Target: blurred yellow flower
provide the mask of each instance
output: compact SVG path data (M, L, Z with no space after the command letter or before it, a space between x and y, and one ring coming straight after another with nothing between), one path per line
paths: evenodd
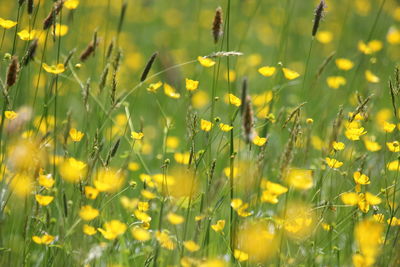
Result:
M208 132L210 131L213 125L213 123L211 123L211 122L207 120L201 119L201 126L200 124L201 130Z
M89 225L85 224L83 226L83 233L87 235L91 236L97 233L97 232L96 228L93 227Z
M313 174L312 170L302 169L289 169L285 178L286 183L293 187L294 188L300 190L306 190L310 189L313 185Z
M79 4L79 0L66 0L64 3L64 7L68 9L72 10L77 8Z
M170 85L166 83L164 83L164 91L165 95L166 95L171 98L176 99L180 98L180 94L176 92L175 88Z
M231 126L228 124L221 123L220 122L219 127L223 132L228 132L232 130L233 128L233 126Z
M35 30L27 31L29 30L23 30L17 33L17 34L20 38L21 40L25 41L29 41L34 39L37 38L38 34L39 33Z
M119 236L125 233L125 232L127 228L126 224L123 223L118 220L111 220L111 221L104 223L103 228L99 228L97 229L103 236L105 238L109 240L113 240L117 238Z
M197 81L189 79L186 78L185 83L186 81L186 89L189 91L193 91L197 89L199 84L199 81Z
M62 178L67 181L72 183L76 183L80 181L79 180L83 179L86 173L86 164L83 162L76 159L72 157L67 159L60 165L59 170L60 173Z
M261 147L262 146L263 146L267 143L268 139L264 137L261 137L257 135L257 136L254 137L252 141L253 143L254 144Z
M47 196L38 194L34 196L36 197L35 198L38 203L42 206L46 206L50 204L54 199L54 197L52 196Z
M184 221L184 217L181 216L177 214L170 212L169 214L168 212L167 218L170 223L176 225L182 224Z
M150 240L151 236L148 230L145 229L141 227L135 227L131 229L131 233L133 238L141 242L144 242Z
M241 99L236 96L233 94L228 94L228 101L227 101L228 103L233 105L237 107L241 106L242 102L241 104Z
M96 199L99 193L99 191L95 188L91 186L85 186L84 190L86 198L91 199Z
M89 205L85 205L87 206L82 206L79 212L79 216L84 220L86 221L90 221L94 219L99 216L99 210L96 209Z
M275 73L276 69L275 67L269 66L265 66L260 68L259 67L258 71L260 74L266 77L270 77L271 76Z
M5 29L9 29L15 26L16 24L17 26L17 22L11 21L13 20L8 20L1 18L0 19L0 27L4 28Z
M66 25L62 25L58 23L55 26L55 31L54 29L55 36L61 36L61 37L66 35L68 33L69 27Z
M337 89L341 86L347 85L346 84L346 79L344 77L340 76L331 76L329 77L328 77L326 81L327 81L328 86L333 89Z
M164 84L160 81L156 83L152 83L147 87L147 91L154 93L158 91L157 90Z
M18 114L16 112L12 111L5 111L5 112L4 114L6 118L10 120L15 120L13 119L17 118Z
M316 35L316 39L321 43L326 44L330 43L333 39L333 35L332 32L328 31L318 31Z
M143 139L144 135L142 132L138 132L132 131L131 134L131 138L135 140L139 140Z
M292 80L297 78L301 75L300 74L293 70L286 68L282 68L283 73L285 78L289 80Z
M93 183L97 190L101 192L105 192L112 193L118 191L123 185L125 181L125 175L120 171L110 168L103 168L98 171L98 172L94 179Z
M366 70L365 73L365 77L368 82L373 83L379 83L380 80L379 77L378 77L369 70Z
M225 220L218 220L216 223L211 225L211 228L216 232L222 232L225 226Z
M354 63L350 60L345 58L339 58L335 60L336 66L340 69L346 71L350 70L351 69L354 67Z
M55 240L55 237L51 235L45 234L41 236L33 236L32 238L33 242L35 242L37 244L49 245L50 244Z
M326 160L325 158L327 165L331 168L340 168L343 164L343 162L341 162L336 159L331 158L327 157L326 156Z
M195 252L199 250L200 248L200 246L198 244L191 240L187 241L184 241L183 244L186 249L191 252Z
M69 135L73 142L77 142L81 141L82 137L83 138L84 135L85 134L79 131L75 128L71 128L69 132Z
M367 55L372 54L381 50L383 46L383 44L381 41L377 40L372 40L366 44L365 42L361 41L358 42L358 48L362 53L367 54Z
M211 67L215 65L216 63L216 62L209 58L207 58L199 56L197 59L200 64L205 67Z
M43 63L43 66L42 64L44 70L49 73L54 74L60 74L64 72L65 70L65 69L64 65L60 63L60 64L50 66L45 63Z

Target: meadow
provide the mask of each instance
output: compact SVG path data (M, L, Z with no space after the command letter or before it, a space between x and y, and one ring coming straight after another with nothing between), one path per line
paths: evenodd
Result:
M396 0L174 0L0 0L0 266L82 266L86 267L169 266L195 267L262 266L400 266L400 180L400 2Z

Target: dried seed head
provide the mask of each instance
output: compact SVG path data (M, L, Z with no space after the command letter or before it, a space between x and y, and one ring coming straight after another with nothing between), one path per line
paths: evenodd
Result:
M37 49L38 43L38 39L34 39L30 44L26 53L21 63L25 66L28 65L31 60L33 60Z
M222 35L223 34L222 27L223 22L222 15L222 8L220 7L218 7L215 14L212 29L213 36L214 38L214 43L217 43L219 39Z
M151 57L147 63L143 72L141 76L140 82L141 82L145 81L150 70L158 54L158 52L155 52Z
M28 6L27 8L28 14L32 14L34 7L34 0L28 0Z
M60 0L56 2L55 2L52 9L48 15L45 19L43 23L43 29L46 30L52 25L54 24L56 15L58 15L61 10L63 7L65 0Z
M84 51L81 53L80 58L80 59L82 62L87 60L95 51L97 46L98 46L99 42L99 40L94 40L92 41L91 41Z
M6 78L7 86L9 87L13 86L15 83L16 82L19 71L19 63L18 58L17 56L13 56L10 64L8 68L7 75L7 80Z
M243 116L242 120L243 132L244 138L246 142L247 143L251 142L255 136L255 132L253 127L254 125L254 116L252 107L251 102L251 97L247 94L246 99L246 101L241 105L244 105Z
M325 0L321 0L315 11L314 26L313 24L312 34L313 38L316 34L319 26L320 21L323 17L324 14L323 13L326 6Z

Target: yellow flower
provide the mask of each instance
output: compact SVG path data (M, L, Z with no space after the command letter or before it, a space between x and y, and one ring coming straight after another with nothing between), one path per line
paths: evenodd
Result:
M131 233L134 239L139 240L137 241L144 242L150 240L151 237L149 231L141 227L135 227L131 229Z
M327 83L330 88L337 89L341 86L345 85L346 83L346 79L344 77L340 76L331 76L327 78Z
M228 103L233 105L237 107L241 106L242 102L241 104L241 99L236 96L232 94L228 94L228 101L227 101Z
M142 190L141 193L142 196L147 199L153 199L157 196L155 194L148 190Z
M378 40L373 40L369 42L367 44L362 41L359 41L358 46L359 51L360 51L365 54L372 54L381 50L383 46L382 42Z
M14 120L18 115L16 112L12 111L5 111L5 117L10 120Z
M184 241L183 244L186 249L191 252L195 252L199 250L200 248L200 246L193 241L191 240L187 241Z
M0 18L0 27L1 27L5 29L9 29L15 26L16 24L17 26L17 22L15 22L13 21Z
M64 72L65 70L65 69L64 65L60 63L60 64L50 66L45 63L43 63L43 66L42 64L44 70L49 73L56 74L60 74Z
M160 81L156 83L152 83L148 86L147 91L154 93L164 84Z
M83 233L87 235L91 236L95 234L96 234L97 231L96 228L93 227L89 225L85 224L83 226Z
M384 226L382 224L370 219L366 219L356 224L354 232L355 240L356 240L359 248L360 254L355 254L362 258L361 259L364 263L361 265L355 266L374 266L375 260L378 255L380 251L380 240L382 236L384 230ZM353 257L353 263L354 261L354 255Z
M120 202L124 208L130 211L133 211L137 206L139 200L137 198L133 198L131 199L125 196L123 196L120 198Z
M77 8L79 4L79 0L66 0L64 3L64 7L68 9L72 10Z
M360 140L360 136L365 134L368 132L364 131L364 128L360 126L358 122L353 122L346 125L346 127L345 136L350 140L357 141L355 140Z
M392 161L387 164L387 167L389 171L396 171L400 170L400 167L399 160L394 160L396 161Z
M363 138L364 144L365 146L368 151L375 152L380 150L381 148L382 147L378 143L367 138L365 138L364 140Z
M190 153L189 152L181 153L177 153L179 152L175 153L174 154L174 158L177 163L184 164L186 165L189 164L190 157Z
M333 40L333 36L332 32L328 31L318 31L316 35L316 39L321 43L325 44L329 43Z
M144 136L145 135L141 132L137 132L133 131L131 133L131 138L135 140L141 140Z
M211 225L211 227L215 232L219 232L223 231L223 230L225 226L225 220L218 220L215 224Z
M344 163L337 160L332 158L332 159L328 157L326 157L326 160L325 158L327 165L331 168L340 168L343 164Z
M292 80L297 78L301 75L300 74L293 70L286 68L282 68L283 73L285 78L289 80Z
M260 68L259 67L258 71L260 74L266 77L270 77L271 76L275 73L276 69L277 68L269 66L265 66Z
M58 23L55 26L55 36L64 36L68 33L69 27L66 25L62 25Z
M107 192L112 193L118 191L123 185L125 181L125 177L123 173L120 171L115 170L110 168L103 168L101 169L100 169L95 178L93 182L94 185L98 191L103 192Z
M161 247L166 248L164 249L172 250L175 248L175 244L168 234L169 233L165 230L161 231L157 231L155 235L158 242L160 243Z
M189 91L193 91L197 89L199 84L199 81L197 81L193 80L189 79L184 80L186 81L186 89Z
M258 135L254 137L252 141L253 143L254 144L258 146L260 146L260 147L265 145L267 141L267 138L261 137L259 137Z
M177 214L170 212L169 214L168 212L167 218L170 223L176 225L182 224L184 222L184 218L181 216Z
M96 229L103 235L103 237L109 240L113 240L117 238L119 236L125 233L125 232L127 228L126 224L123 223L118 220L111 220L111 221L104 223L103 228L104 226L104 229L100 228Z
M79 215L83 220L88 221L92 220L99 216L99 210L96 209L89 205L85 205L87 206L82 206L79 212Z
M366 185L371 183L370 182L369 177L364 174L361 174L361 173L357 171L358 172L354 172L353 177L356 184Z
M351 206L357 205L362 212L367 213L369 210L370 205L377 205L381 203L381 199L378 197L368 192L359 194L351 192L347 192L340 195L341 199L344 204L349 205L353 205Z
M227 132L231 131L233 128L233 126L231 126L228 124L221 123L220 122L219 127L222 131Z
M386 38L389 44L396 45L400 44L400 30L399 30L395 27L390 27L388 32Z
M378 77L369 70L366 70L365 73L365 77L368 82L373 83L379 83L380 80L379 77Z
M86 164L83 162L71 157L64 161L61 165L59 169L62 178L67 181L69 182L76 183L83 178L86 173Z
M392 133L395 130L396 126L395 124L389 123L385 121L383 127L384 131L388 133Z
M209 58L207 58L199 56L197 59L200 64L205 67L211 67L215 65L216 63L216 62Z
M210 131L213 125L214 124L209 121L202 119L201 120L201 130L208 132Z
M44 187L46 188L50 188L54 186L55 181L52 177L51 174L46 175L40 174L38 180L39 185Z
M249 259L249 255L246 253L237 249L234 250L234 255L235 259L239 261L240 262L247 261Z
M75 128L71 128L69 132L69 135L73 142L77 142L81 141L82 137L83 138L84 135L85 134L79 131Z
M27 31L29 30L23 30L17 33L17 34L20 38L21 40L25 41L29 41L34 39L38 36L38 32L35 30Z
M170 85L166 83L164 83L164 91L165 95L169 96L171 98L176 99L180 98L180 94L176 92L175 88Z
M47 245L51 244L55 239L55 237L47 234L45 234L40 237L41 236L33 236L32 239L36 244L40 244Z
M96 188L89 186L85 186L84 190L86 198L91 199L96 199L99 193L99 192Z
M30 194L33 189L33 179L29 176L23 173L18 173L13 178L12 176L11 181L9 185L12 192L16 194L17 196L21 198L25 197L29 194Z
M194 108L200 109L207 105L209 102L209 95L205 92L201 90L197 90L193 95L191 99L192 104Z
M285 178L285 180L288 184L296 189L302 190L306 190L310 189L313 185L313 174L312 170L302 169L290 169L287 174Z
M146 213L139 210L134 210L134 212L133 213L135 217L139 220L143 222L149 223L151 221L151 217Z
M46 206L50 204L54 199L54 197L52 196L46 196L38 194L34 196L36 197L35 198L38 203L42 206Z
M391 142L387 142L386 144L388 148L391 152L400 152L400 143L398 141L395 141Z
M336 66L340 69L346 71L350 70L351 69L354 67L354 63L350 60L345 58L339 58L335 60Z
M333 145L333 147L336 151L340 151L344 149L345 148L345 144L342 142L338 142L334 141L332 147Z

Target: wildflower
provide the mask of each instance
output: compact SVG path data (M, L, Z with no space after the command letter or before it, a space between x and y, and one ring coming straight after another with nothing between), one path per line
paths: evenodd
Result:
M34 196L36 197L35 198L38 203L42 206L46 206L50 204L54 199L54 197L52 196L46 196L38 194Z
M148 190L142 190L141 193L142 196L147 199L153 199L157 196L155 194Z
M18 173L13 177L12 176L11 181L9 185L12 192L16 194L17 196L21 198L25 197L31 193L33 189L33 182L32 177L23 173Z
M38 180L39 185L44 187L48 189L53 187L53 186L55 182L56 181L52 178L51 174L46 175L40 174Z
M307 124L313 124L314 120L311 118L307 118L306 121Z
M343 150L345 148L345 144L342 142L338 142L334 141L332 145L334 149L334 150L339 151Z
M242 203L244 202L240 199L232 199L231 203L231 207L236 211L239 216L243 217L247 217L251 215L252 213L247 211L247 209L249 206L249 204L247 203Z
M266 77L270 77L271 76L275 73L276 69L277 68L269 66L265 66L260 68L259 67L258 71L260 74Z
M315 222L316 222L315 215L312 210L308 205L301 203L289 203L285 215L283 219L283 226L286 233L290 238L297 239L303 239L309 236L314 228Z
M96 199L99 193L99 191L95 188L91 186L85 186L84 190L86 198L91 199Z
M254 144L261 147L262 146L264 146L268 140L268 139L263 137L255 136L252 141L253 143Z
M341 162L337 160L332 158L326 157L326 159L325 159L327 164L329 167L334 169L339 168L343 165L343 162Z
M79 4L79 0L66 0L64 3L64 7L68 9L72 10L77 8Z
M38 32L35 30L29 30L31 31L25 30L23 30L17 33L17 34L20 38L21 40L26 41L30 41L38 37Z
M400 170L400 167L399 160L394 160L396 161L392 161L387 164L387 167L389 171L396 171Z
M119 236L125 233L125 232L127 228L126 224L123 223L118 220L111 220L111 221L104 223L103 228L99 228L97 229L103 236L105 238L109 240L113 240L117 238Z
M372 54L381 50L383 46L382 42L378 40L372 40L366 44L365 42L361 41L359 41L358 46L359 51L360 51L365 54L370 55L368 54Z
M45 234L41 236L33 236L32 238L33 242L35 242L37 244L49 245L50 244L55 240L55 237L51 235Z
M215 65L216 63L216 62L209 58L207 58L199 56L197 59L200 64L204 67L211 67Z
M211 228L216 232L222 232L225 226L225 220L218 220L216 223L211 225Z
M166 230L162 230L164 231L157 231L155 235L157 240L161 246L162 247L169 250L173 250L175 248L175 244L171 238Z
M358 172L354 172L353 177L354 180L356 184L365 185L370 184L370 182L369 177L364 174L361 174L361 173L357 171Z
M232 94L228 94L227 101L225 101L229 104L231 104L237 107L241 106L242 102L241 99L236 96Z
M191 252L195 252L199 250L200 248L200 246L193 241L191 240L187 241L184 241L183 244L186 249Z
M140 165L136 162L129 162L128 167L129 170L132 171L136 171L140 169Z
M125 177L123 173L110 168L101 168L94 179L93 183L97 190L101 192L107 192L112 193L120 189L124 183L125 181Z
M81 141L82 137L83 138L84 135L85 134L79 131L75 128L71 128L69 132L69 135L73 142L77 142Z
M141 132L137 132L133 131L131 133L131 138L135 140L141 140L144 136L145 135Z
M376 142L367 138L363 138L364 144L367 150L373 152L379 151L381 148L381 146Z
M239 261L240 262L247 261L249 257L250 256L246 253L237 249L234 250L234 255L235 259Z
M213 123L211 123L211 122L207 120L201 119L201 130L208 132L210 131L213 125Z
M297 78L301 75L300 74L293 70L286 68L282 68L283 73L285 78L289 80L292 80Z
M184 153L180 153L176 152L178 153L174 153L174 158L177 163L184 164L186 165L189 164L190 157L190 153L188 152Z
M353 122L346 125L346 129L345 134L348 139L353 141L360 140L360 136L361 136L367 133L368 132L364 131L364 128L359 126L359 124L355 122Z
M346 79L344 77L340 76L331 76L327 78L327 83L329 87L333 89L337 89L341 86L346 85Z
M400 152L400 143L398 141L394 141L392 142L388 142L386 143L387 147L390 150L388 151L395 152Z
M400 44L400 30L399 30L395 27L390 27L388 32L386 36L386 39L388 43L393 45ZM1 25L1 21L0 23Z
M378 77L369 70L366 70L365 73L365 77L368 82L373 83L379 83L380 80L379 77Z
M9 29L15 26L16 24L17 26L17 22L11 21L13 20L8 20L1 18L0 19L0 27L4 28L5 29Z
M88 221L92 220L99 216L99 210L96 209L89 205L85 205L87 206L82 206L79 212L79 215L83 220Z
M42 66L45 71L52 74L57 74L55 75L63 73L65 70L65 69L64 65L60 63L60 64L50 66L45 63L44 62Z
M273 204L277 204L278 202L278 197L288 191L288 188L285 187L279 184L268 181L267 181L263 179L261 185L262 188L265 189L262 193L261 200L263 202L267 202Z
M357 204L359 208L362 212L367 213L369 210L370 205L377 205L381 203L381 199L378 197L368 192L359 194L351 192L347 192L340 195L341 199L344 204L353 206Z
M375 215L374 213L373 218L376 222L380 222L380 223L384 222L384 215L380 213L376 214Z
M184 222L184 218L181 216L177 214L170 212L169 214L168 212L167 218L170 223L175 225L182 224Z
M377 257L380 251L380 246L379 241L383 233L384 228L382 224L374 221L370 219L365 219L357 224L354 231L354 235L358 245L360 253L353 255L353 264L358 267L359 266L370 266L374 265L376 257Z
M76 159L72 157L67 159L60 165L59 171L62 178L67 181L72 183L76 183L83 178L86 173L86 169L87 165L83 162Z
M137 241L144 242L150 240L151 237L149 231L141 227L135 227L131 229L131 233L134 239L139 240Z
M385 121L383 127L384 131L388 133L392 133L395 130L396 126L395 124L389 123Z
M176 99L180 98L180 94L176 92L175 88L174 88L170 85L166 83L164 83L164 91L165 95L169 96L171 98Z
M156 83L152 83L148 86L147 91L154 93L164 84L160 81Z
M5 111L5 114L4 114L6 118L10 120L15 120L13 119L17 118L18 115L19 114L13 111Z
M319 31L316 35L316 39L321 43L326 44L330 43L333 39L333 35L332 32L328 31Z
M207 105L209 102L209 96L206 92L199 90L197 90L193 95L191 99L192 104L194 108L200 109Z
M290 169L287 173L285 180L288 184L296 189L302 190L306 190L310 189L313 185L313 180L312 176L313 174L312 170L302 169Z
M335 60L336 66L340 69L346 71L350 70L351 69L354 67L354 63L350 60L345 58L339 58Z
M97 232L96 228L93 227L89 225L85 224L83 226L83 233L87 235L91 236L97 233Z
M233 128L233 126L231 126L228 124L221 123L220 122L219 127L223 132L228 132L232 130Z
M55 26L55 36L61 36L61 37L66 35L68 33L69 27L66 25L62 25L58 23Z
M199 81L197 81L193 80L189 79L184 80L186 81L186 89L189 91L193 91L197 89L199 84Z
M120 198L120 202L122 206L126 209L130 211L132 211L137 207L139 200L136 198L131 199L125 196L123 196Z

